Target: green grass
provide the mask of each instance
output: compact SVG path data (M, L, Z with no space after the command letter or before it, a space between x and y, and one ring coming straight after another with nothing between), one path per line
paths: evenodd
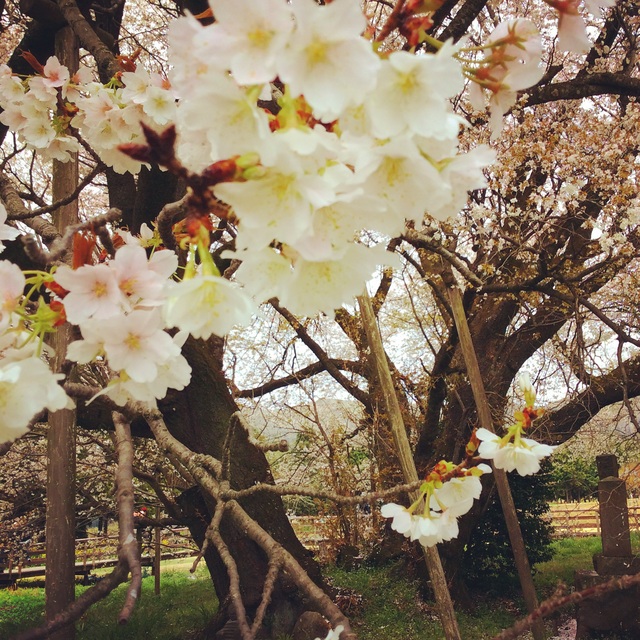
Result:
M380 568L362 568L356 571L348 572L332 568L330 574L334 584L355 590L362 595L363 608L358 615L350 616L353 627L361 640L380 640L381 636L386 640L442 640L443 634L433 603L423 603L419 596L419 584L403 578L399 564ZM510 611L502 607L496 607L495 601L480 602L472 613L458 612L458 621L463 639L484 640L492 637L513 623L516 619L511 605Z
M136 640L140 639L159 640L184 640L192 633L204 627L215 611L217 603L206 568L202 566L195 574L195 580L191 578L187 567L179 571L172 567L162 570L161 592L159 596L154 595L154 578L150 576L143 579L142 596L128 624L122 627L117 624L117 618L127 586L122 584L104 600L92 608L77 624L77 640ZM0 589L0 638L8 638L20 631L42 623L44 606L44 588L20 588L14 591ZM76 595L82 593L87 587L76 586Z
M549 597L560 581L569 586L573 585L575 569L593 570L593 564L592 559L594 554L601 553L602 547L600 537L586 537L582 538L566 538L553 541L553 556L551 560L538 564L534 567L535 571L534 580L543 597Z
M117 615L122 604L126 585L122 585L106 599L91 609L77 624L77 640L179 640L185 640L204 627L215 611L216 601L206 567L202 563L193 580L188 572L190 561L178 560L163 564L161 594L155 597L153 576L144 578L141 599L128 625L121 627L117 625ZM405 576L400 564L376 568L365 567L349 572L334 568L326 569L334 584L354 591L362 596L360 608L354 612L345 610L361 640L441 640L443 636L434 605L419 598L419 585ZM599 538L559 539L553 543L554 559L535 566L535 580L541 599L550 595L560 580L572 586L574 570L592 568L592 555L601 550ZM511 624L523 614L521 606L506 599L488 595L491 585L487 585L486 592L474 597L474 609L471 613L457 612L462 637L466 640L484 640L492 637ZM22 630L41 623L44 609L44 588L19 588L15 591L0 590L0 638L7 638ZM634 548L638 548L639 538L634 538ZM77 586L77 593L81 593L86 587Z

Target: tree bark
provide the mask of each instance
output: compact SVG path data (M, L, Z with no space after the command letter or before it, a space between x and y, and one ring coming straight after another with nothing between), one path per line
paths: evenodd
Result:
M197 453L209 454L228 464L231 489L247 488L259 482L273 482L268 462L263 452L251 443L243 429L235 428L234 433L229 434L230 417L239 410L230 393L221 370L222 341L214 338L207 341L189 339L182 351L192 367L192 381L184 391L172 394L158 404L173 436ZM319 567L297 538L287 517L280 497L269 493L263 493L240 500L243 508L266 530L295 557L317 585L323 584ZM258 606L267 569L267 562L263 551L225 518L221 524L221 533L237 562L246 607L249 614ZM298 617L305 609L306 604L301 601L293 584L281 575L274 592L268 618L273 635L290 633ZM203 543L205 530L211 520L215 506L214 501L199 491L189 490L181 496L180 503L188 518L190 531L199 546ZM223 563L214 549L210 546L205 556L222 609L218 626L226 621L226 602L229 591L228 577Z
M75 410L63 409L49 415L46 526L47 551L45 583L46 589L46 617L49 622L75 601ZM77 157L67 163L54 162L53 173L53 198L54 202L74 191L78 181L78 166ZM73 32L68 28L62 28L56 36L56 53L60 61L74 73L79 63L78 45ZM51 345L55 352L52 370L61 371L71 334L71 326L66 324L53 335ZM78 220L78 202L74 201L58 210L54 216L57 228L61 231ZM70 626L51 635L52 640L74 640L76 627Z

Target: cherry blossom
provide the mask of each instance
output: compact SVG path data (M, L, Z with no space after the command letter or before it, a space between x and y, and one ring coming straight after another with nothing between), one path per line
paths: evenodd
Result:
M481 441L478 451L483 458L493 460L496 467L508 471L516 471L522 476L534 474L540 470L540 461L552 453L555 447L539 443L531 439L523 437L518 438L512 442L503 442L503 438L485 429L478 429L476 435Z
M211 54L219 55L229 63L228 67L236 81L242 85L253 85L269 82L276 77L279 62L294 25L293 17L285 0L266 0L257 4L249 0L210 0L216 22L210 30Z
M179 355L179 349L165 331L160 310L156 308L148 310L138 309L124 316L116 316L102 321L104 348L109 365L113 370L126 372L127 376L136 382L146 383L154 380L158 374L158 367L171 358Z
M70 75L69 70L65 66L61 64L57 57L53 56L47 60L43 70L44 76L43 82L45 86L53 88L58 88L62 87L68 83L70 79Z
M0 442L12 441L25 433L31 420L45 409L52 411L74 406L58 382L64 378L64 374L54 374L45 362L36 357L28 357L22 360L7 362L0 358Z
M90 318L104 319L119 314L124 305L127 305L126 297L120 290L115 271L105 264L86 265L74 270L64 264L58 268L54 275L54 281L69 292L64 299L64 304L69 321L75 324L80 324Z
M357 102L374 87L380 62L369 43L359 36L367 26L359 4L348 0L336 0L320 8L313 0L298 0L292 4L297 27L290 39L289 47L279 66L279 76L290 88L294 96L303 95L321 121L330 121L340 116L346 107Z
M388 518L392 518L391 528L401 534L409 537L415 525L412 514L404 507L395 503L387 503L382 506L380 512L383 517Z
M376 88L368 97L364 105L370 112L374 135L382 139L398 135L407 130L414 134L425 136L437 135L442 131L443 123L451 118L456 135L461 120L452 113L446 100L461 91L463 87L463 79L460 73L460 65L453 57L455 50L451 44L445 44L437 54L417 56L405 51L394 51L382 64Z
M492 139L496 138L502 127L502 116L515 104L518 91L534 85L542 78L544 71L541 65L542 45L538 29L529 19L515 19L498 25L487 39L483 49L488 52L477 68L468 70L467 74L473 81L470 87L469 96L473 106L480 111L484 109L483 88L490 92L489 106L491 115L490 124L493 133Z
M193 337L207 339L212 335L225 336L235 325L247 325L256 309L249 298L236 286L224 278L213 275L204 275L199 273L194 278L171 284L164 307L164 315L167 326L176 327L191 334Z
M20 268L16 265L3 259L0 263L0 330L4 329L9 325L12 315L17 308L25 286L25 277Z

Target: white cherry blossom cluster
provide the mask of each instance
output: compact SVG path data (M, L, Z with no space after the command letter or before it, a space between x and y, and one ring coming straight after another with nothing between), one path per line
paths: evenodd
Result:
M521 374L518 383L519 387L524 396L525 406L522 410L515 413L515 423L508 427L504 436L499 436L486 429L481 428L476 431L476 436L480 442L478 452L481 457L492 460L495 466L506 471L516 471L522 476L536 474L540 469L540 462L554 451L555 447L539 443L534 440L523 435L531 426L534 419L540 415L541 411L535 408L536 395L530 380L529 374Z
M471 509L474 500L479 498L482 491L480 476L492 472L489 466L481 463L471 469L459 470L451 463L440 461L421 486L419 498L408 508L394 503L384 504L380 510L383 517L392 518L391 528L413 541L417 540L426 548L457 537L459 531L457 519Z
M53 374L47 363L41 359L37 341L33 340L33 335L23 328L20 305L27 282L25 275L18 266L6 260L0 260L0 443L13 440L24 434L33 418L46 409L53 411L74 406L58 382L65 377L60 374ZM20 232L6 224L7 212L0 202L0 253L5 249L2 240L14 240Z
M453 113L449 100L463 89L464 81L454 46L446 42L436 54L415 55L401 50L382 57L362 35L367 25L358 3L340 0L321 6L311 0L265 2L210 0L216 22L206 27L190 16L172 23L169 34L172 87L177 95L177 156L192 172L200 172L213 163L233 156L255 164L238 179L213 186L214 195L231 208L238 230L234 257L243 261L235 276L258 301L274 297L297 314L329 313L359 293L377 265L390 262L383 249L356 242L364 229L378 233L376 238L401 234L407 219L420 226L426 213L441 219L456 213L465 202L467 191L485 184L481 170L495 158L486 146L459 155L457 137L463 121ZM278 103L277 109L263 110L260 99Z
M525 408L515 413L515 424L508 427L505 435L501 437L484 428L475 431L466 448L466 459L457 467L449 462L441 461L436 465L420 488L420 495L409 508L394 503L384 504L380 511L384 517L392 518L391 528L413 541L418 540L425 548L458 536L457 518L471 510L474 500L479 498L482 490L480 476L491 471L491 467L481 462L469 468L470 464L480 459L491 460L496 468L508 471L516 471L523 476L538 473L541 460L550 455L556 447L539 443L522 435L542 412L535 408L536 395L528 375L524 373L519 380L519 386L525 401Z
M160 75L148 73L141 65L133 72L123 72L119 81L114 79L108 86L93 81L91 71L85 66L72 76L56 57L50 57L38 74L24 80L14 76L7 65L0 65L0 121L16 133L31 148L37 150L43 159L65 161L71 158L70 154L79 151L80 145L74 131L78 132L108 166L121 173L128 171L137 174L142 164L117 151L117 145L142 139L141 122L156 128L164 127L175 116L175 99L166 82Z
M174 251L155 251L149 259L145 250L140 244L124 244L108 262L84 265L76 269L63 265L55 271L53 278L63 291L63 302L68 322L79 327L82 338L68 345L67 359L78 363L105 362L113 373L113 377L103 392L121 405L132 399L151 404L165 396L168 388L181 390L189 383L191 370L180 350L188 334L180 332L173 338L164 330L169 326L162 311L169 298L169 279L174 273L179 262Z

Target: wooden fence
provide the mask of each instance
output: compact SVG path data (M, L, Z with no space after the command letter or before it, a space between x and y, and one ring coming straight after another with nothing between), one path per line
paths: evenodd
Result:
M599 536L601 532L598 501L570 503L551 503L548 517L551 522L555 537L572 537ZM321 518L312 516L290 517L297 535L305 545L315 551L326 538L320 533L327 530L327 524L332 522L332 516L325 516ZM628 499L630 531L640 531L640 499Z
M575 503L550 503L549 517L556 537L600 536L600 521L597 501ZM117 536L92 536L76 541L76 573L86 579L94 569L114 566L117 562ZM168 537L160 541L158 535L141 541L143 553L142 561L143 565L152 566L159 561L196 555L197 551L194 544L184 534L189 530L181 529L174 529L168 531ZM0 586L12 585L21 578L43 576L46 557L46 549L44 544L33 544L28 549L29 559L18 564L8 563L8 566L0 567ZM305 546L317 552L326 541L325 532L336 521L333 516L318 517L310 516L300 517L292 516L291 520L294 530ZM631 531L640 531L640 499L629 499L629 522Z
M141 565L154 567L154 573L159 573L156 569L161 561L194 556L199 552L189 536L188 529L182 528L164 529L165 533L164 539L159 533L162 527L144 528L149 535L142 535L142 530L138 530L138 539L141 549ZM117 556L118 536L92 536L76 540L76 555L75 574L81 576L85 584L95 569L114 567L118 562ZM45 576L46 554L46 547L44 543L37 543L24 546L27 558L15 563L9 559L5 567L0 565L0 587L14 585L20 579ZM151 536L152 531L156 534Z
M599 510L597 501L569 503L551 503L549 516L556 536L561 537L575 537L600 535L600 523ZM629 523L631 531L640 531L640 499L630 499L628 503L629 511Z

